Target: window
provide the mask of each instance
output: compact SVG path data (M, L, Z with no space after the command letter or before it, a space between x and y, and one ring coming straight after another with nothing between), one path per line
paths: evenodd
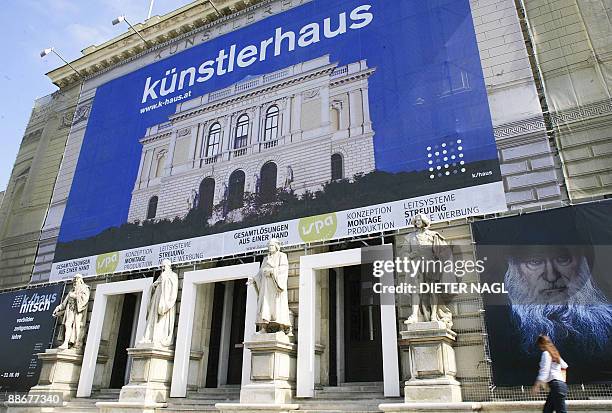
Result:
M278 137L279 117L279 110L277 106L273 105L266 111L265 122L264 137L264 141L274 140Z
M199 187L198 200L198 207L203 213L205 217L209 217L212 215L214 198L215 182L213 178L208 177L204 179L201 183Z
M214 156L218 154L218 150L220 146L221 136L221 127L219 123L214 123L210 128L207 140L206 151L205 158Z
M158 204L158 198L157 196L153 196L149 201L148 206L146 220L155 218Z
M244 191L245 179L245 173L240 170L236 170L230 175L229 182L228 194L227 199L227 207L229 211L240 208L243 206Z
M273 162L268 162L261 167L260 177L261 181L260 186L260 196L263 202L269 202L274 201L275 196L276 192L277 176L277 165Z
M334 181L339 180L344 178L343 169L343 160L342 155L341 155L337 153L331 156L331 180Z
M244 114L238 118L235 131L234 149L238 149L246 146L248 142L249 116Z

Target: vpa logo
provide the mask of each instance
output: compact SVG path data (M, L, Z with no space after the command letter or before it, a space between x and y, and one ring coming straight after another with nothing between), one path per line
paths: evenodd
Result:
M322 241L331 239L335 235L337 228L337 218L336 213L331 213L329 214L324 214L310 217L300 218L298 225L298 229L301 239L305 242L311 242Z
M98 255L96 262L96 274L104 274L111 273L115 271L118 265L119 259L119 252L112 252L114 253L109 253Z

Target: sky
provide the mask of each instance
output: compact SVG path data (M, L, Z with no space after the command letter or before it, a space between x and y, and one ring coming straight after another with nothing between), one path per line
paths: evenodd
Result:
M0 38L0 48L3 54L0 65L0 192L6 189L15 160L35 99L45 96L58 90L44 74L64 64L53 54L40 59L40 51L53 46L66 60L71 61L82 56L81 50L93 44L100 44L128 30L126 23L114 26L110 22L119 15L125 14L130 23L134 24L145 21L148 11L150 0L10 0L3 4L3 9L0 15L0 26L3 32ZM162 15L191 2L190 0L154 0L152 15Z

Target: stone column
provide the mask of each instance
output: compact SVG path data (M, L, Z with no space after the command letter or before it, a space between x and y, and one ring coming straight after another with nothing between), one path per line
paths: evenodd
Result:
M291 120L291 97L287 97L284 101L284 107L282 119L282 137L286 137L290 134L291 124L290 126Z
M95 404L101 413L154 413L156 409L165 407L169 395L174 355L175 351L151 345L141 345L127 350L132 360L129 383L122 387L118 401L108 402L99 402Z
M259 142L259 133L261 121L261 106L259 105L255 107L253 118L252 128L252 135L250 141L251 145L255 144Z
M297 93L293 98L292 108L291 123L291 133L292 141L301 139L301 121L302 99L302 93Z
M455 379L456 373L456 364L454 350L452 346L456 339L456 333L446 327L445 323L438 321L431 322L419 322L407 325L407 330L401 332L400 346L402 353L408 353L408 357L401 357L409 360L410 379L405 382L404 393L406 403L413 402L433 402L450 403L462 401L460 383Z
M349 136L353 136L361 134L364 130L360 121L357 117L357 109L361 103L359 100L361 97L360 90L353 90L349 92Z
M146 149L145 151L144 147L141 153L141 157L139 165L139 168L136 181L136 188L140 189L140 184L142 181L142 175L144 168L144 162L146 153Z
M172 133L171 139L169 145L166 162L165 165L165 171L164 176L170 176L171 174L174 154L176 143L176 142L178 135L178 129L175 129Z
M62 350L55 348L46 350L44 353L38 353L37 356L42 362L42 366L38 384L30 389L29 393L40 395L62 393L64 400L70 399L76 395L83 357L83 353L74 349Z
M251 383L245 385L241 388L240 397L240 403L219 403L214 406L223 413L262 411L271 412L288 412L297 410L299 405L291 403L295 387L296 373L296 346L294 337L289 337L283 331L274 333L259 333L254 335L251 341L245 343L245 347L251 351Z
M372 124L370 115L369 104L369 92L367 87L361 90L362 99L363 119L363 133L372 132Z
M196 149L197 143L199 136L199 125L196 124L191 127L191 136L188 156L188 161L191 168L195 167L194 166L194 162L196 158Z
M223 151L223 147L230 151L233 147L232 136L232 127L234 114L226 116L222 134L222 139L220 145L221 151Z
M321 113L321 127L325 131L329 131L330 121L330 93L329 86L323 86L320 91Z

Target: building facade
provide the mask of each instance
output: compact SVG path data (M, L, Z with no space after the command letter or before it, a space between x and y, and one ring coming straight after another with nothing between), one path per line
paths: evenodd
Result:
M249 78L193 99L179 102L167 120L148 128L140 139L141 159L129 209L128 222L182 218L193 208L205 208L212 224L219 219L234 219L246 193L265 195L275 191L314 192L324 184L376 169L373 141L379 138L369 116L368 79L377 70L362 60L341 67L326 55L279 70ZM494 216L499 218L558 208L571 203L603 200L610 197L612 165L610 161L610 24L597 17L611 13L609 7L582 0L551 2L535 0L470 0L470 4L495 135L508 211ZM362 268L356 263L347 266L330 255L371 246L390 245L395 258L408 242L407 229L359 238L304 245L286 250L289 262L288 301L296 324L313 313L311 376L304 376L298 365L297 375L312 381L313 397L299 399L300 410L380 411L379 404L400 403L400 384L411 378L409 354L396 350L411 307L399 298L391 315L381 310L382 306L362 300ZM244 349L248 316L245 278L223 277L195 286L189 309L178 302L179 314L191 312L195 321L188 332L187 361L180 364L182 373L169 384L185 389L155 411L170 412L210 409L219 401L238 401L248 373ZM197 1L174 12L135 26L154 47L147 51L137 35L127 33L104 44L87 48L74 65L88 77L76 106L76 91L71 101L54 107L88 115L98 86L123 74L304 3L299 0L217 1L220 15L205 1ZM35 163L25 139L5 197L0 222L4 236L0 249L10 271L0 279L8 285L48 281L60 227L85 134L85 125L75 115L65 147L60 164L56 153L53 197L40 201L37 214L50 207L41 230L28 218L29 248L19 241L24 231L15 221L24 210L23 199ZM466 403L456 409L496 411L495 401L504 401L517 411L538 411L542 406L530 401L520 387L497 388L492 380L491 357L482 296L475 294L463 294L449 304L457 337L453 345L462 398ZM116 401L133 368L125 354L135 343L138 310L142 294L141 290L109 296L102 319L88 397L67 404L81 411L100 411L95 402ZM443 236L457 260L476 256L471 223L488 217L473 217L435 223L432 228ZM242 262L260 262L263 253L250 253L237 257L218 258L176 267L180 282L179 298L191 273L227 267L230 274ZM86 281L92 286L90 313L98 287L151 276L152 270L93 277ZM608 383L570 388L573 399L612 398ZM302 263L318 255L330 260L332 266L318 270L306 294ZM61 91L75 91L78 80L65 66L48 74ZM465 282L478 282L478 273L466 273ZM588 411L592 406L576 402L575 411ZM27 131L36 132L38 121L31 121ZM394 326L391 339L380 330ZM305 157L313 162L296 163L293 159ZM600 409L609 409L603 400Z
M375 169L372 122L369 117L368 86L367 78L374 72L363 61L339 67L329 61L328 55L274 72L256 77L250 77L241 82L192 100L179 103L169 122L148 128L146 136L140 140L143 150L128 217L129 221L182 218L194 207L205 208L212 215L213 207L224 201L229 203L227 210L216 214L226 217L229 212L241 206L245 191L272 199L277 190L282 189L300 194L320 190L324 183L371 172Z
M68 136L72 122L78 118L86 118L86 114L76 113L75 109L79 90L78 86L74 86L39 99L35 102L11 175L0 210L0 266L0 286L4 288L28 285L31 279L34 263L39 246L40 231L44 223Z

